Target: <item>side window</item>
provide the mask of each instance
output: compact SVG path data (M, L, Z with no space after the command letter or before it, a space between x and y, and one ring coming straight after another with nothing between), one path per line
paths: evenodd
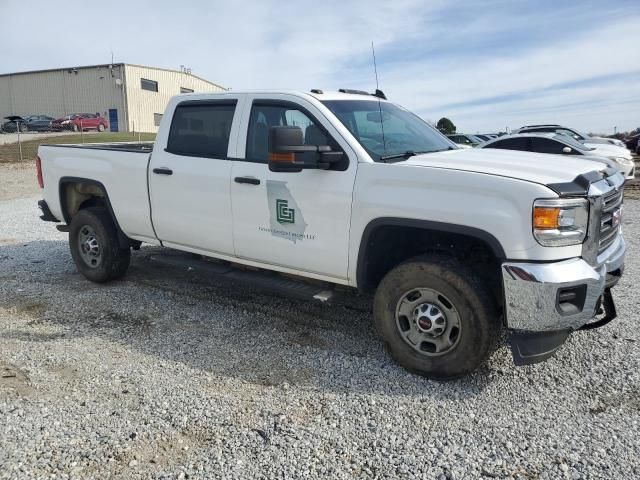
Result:
M566 145L560 142L546 138L531 138L531 150L538 153L559 154L563 153L563 149Z
M267 163L269 134L270 128L274 126L297 126L302 129L305 145L329 145L334 149L339 149L336 143L326 134L324 129L320 126L304 112L292 106L254 103L251 110L248 129L246 152L245 159L253 161Z
M230 134L236 103L227 101L214 103L206 102L188 102L177 106L172 121L167 144L167 151L179 155L194 156L214 158L226 158L227 154Z
M511 138L498 141L486 146L485 148L492 148L505 149L527 151L528 149L528 138Z

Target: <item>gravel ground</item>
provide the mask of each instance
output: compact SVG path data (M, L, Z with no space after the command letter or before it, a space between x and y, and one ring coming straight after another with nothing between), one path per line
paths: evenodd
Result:
M37 183L35 166L34 162L26 162L24 163L0 164L0 201L34 195L38 194L40 190ZM0 216L0 221L4 220Z
M464 479L493 478L547 479L570 478L640 478L640 343L636 287L640 274L640 260L634 255L640 248L640 200L628 200L625 209L625 231L629 246L626 275L615 291L620 319L599 330L575 334L553 359L535 366L515 368L505 347L499 350L485 367L471 377L451 383L435 383L405 372L389 359L373 332L366 301L352 296L330 307L265 296L153 264L148 257L159 250L149 246L134 254L131 268L124 280L101 286L89 283L75 271L64 235L37 218L36 197L0 201L0 478L385 478Z

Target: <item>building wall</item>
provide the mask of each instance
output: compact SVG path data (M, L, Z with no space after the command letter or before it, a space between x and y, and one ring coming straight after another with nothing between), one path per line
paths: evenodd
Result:
M47 115L55 118L74 113L99 113L108 118L108 109L117 109L119 118L124 112L123 86L116 84L115 79L122 77L122 66L116 65L110 70L107 66L13 74L0 76L0 116L40 114Z
M125 65L125 86L128 117L127 122L130 131L149 132L157 132L160 119L170 98L181 93L181 87L187 88L197 92L205 92L224 91L223 87L199 78L193 75L181 72L130 65ZM158 92L141 89L141 78L157 82Z
M157 132L159 121L170 98L180 92L181 87L200 92L223 91L222 87L192 75L181 72L126 64L117 64L110 68L106 65L4 75L0 75L0 122L4 116L40 114L56 118L75 113L99 113L109 121L109 109L117 109L118 131ZM158 82L158 92L141 89L141 78Z

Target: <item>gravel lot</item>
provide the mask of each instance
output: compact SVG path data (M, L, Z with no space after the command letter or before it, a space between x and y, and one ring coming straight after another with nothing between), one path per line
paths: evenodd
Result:
M266 296L152 264L148 257L159 249L147 247L136 253L126 279L102 286L89 283L75 271L64 235L37 218L36 197L18 198L4 196L0 201L0 478L412 478L439 479L515 478L530 479L587 478L640 478L640 342L636 287L640 278L640 223L640 200L628 200L625 207L625 230L629 248L625 278L615 290L619 319L600 330L575 334L555 357L541 365L515 368L505 347L499 350L484 369L469 378L451 383L436 383L409 374L390 361L373 332L366 301L353 296L329 307ZM5 166L0 175L2 184L10 175Z

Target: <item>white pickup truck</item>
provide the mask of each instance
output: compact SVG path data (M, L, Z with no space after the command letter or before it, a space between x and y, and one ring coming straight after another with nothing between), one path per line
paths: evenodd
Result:
M281 278L313 289L315 299L330 299L336 285L350 287L372 294L374 324L391 356L407 369L437 379L455 378L473 371L486 359L505 327L516 364L530 364L549 358L573 331L601 326L616 317L611 290L623 273L625 244L620 230L624 177L602 163L507 150L461 149L417 116L385 99L383 92L313 90L309 93L285 91L234 92L179 95L169 102L154 144L41 145L36 163L44 198L39 204L43 220L59 222L58 230L68 231L71 253L80 273L96 283L123 277L129 264L131 251L146 243L208 256L199 262L226 266L218 272L262 272L269 283Z

